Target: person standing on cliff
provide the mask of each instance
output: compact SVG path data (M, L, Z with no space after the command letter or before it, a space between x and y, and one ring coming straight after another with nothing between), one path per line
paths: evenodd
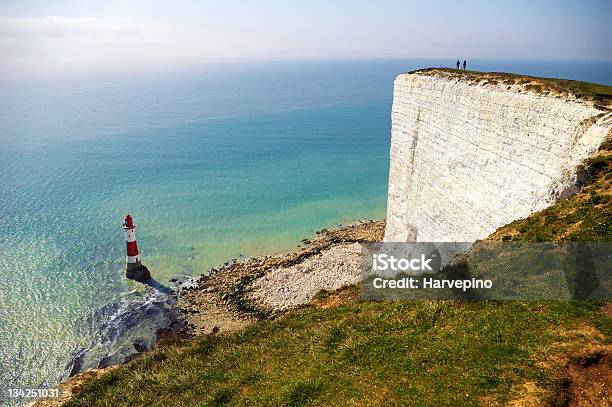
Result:
M466 68L466 60L464 60L463 63L463 70L467 69Z
M459 69L460 69L460 60L457 60L456 64L456 68Z

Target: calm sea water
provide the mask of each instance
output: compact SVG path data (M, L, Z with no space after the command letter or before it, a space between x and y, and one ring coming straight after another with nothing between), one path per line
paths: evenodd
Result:
M158 301L159 291L125 280L122 217L131 211L138 226L138 241L143 261L162 285L177 276L195 276L231 258L287 251L319 229L364 218L384 218L385 212L393 77L402 72L425 66L452 65L453 61L430 60L394 61L298 62L219 65L153 73L0 81L0 385L36 386L60 382L70 371L75 355L87 354L82 367L96 366L100 359L153 328L140 323L153 312L145 307ZM468 61L471 68L577 79L612 84L612 63ZM125 317L139 310L143 313L135 318Z

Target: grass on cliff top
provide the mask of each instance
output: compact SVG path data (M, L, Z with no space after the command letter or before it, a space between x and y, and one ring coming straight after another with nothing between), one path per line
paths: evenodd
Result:
M596 326L610 337L610 320L599 316L596 305L591 303L448 302L398 302L384 303L360 302L329 309L307 308L287 315L275 321L265 321L232 335L207 336L191 341L180 340L166 343L159 348L86 384L67 406L190 406L257 405L288 406L361 405L475 406L485 402L489 405L525 396L522 389L527 386L531 396L559 406L565 402L564 379L554 365L568 363L568 347L597 346L603 339L596 336L585 336L584 326Z
M520 85L526 89L535 93L558 95L566 95L571 94L578 98L592 101L600 107L608 109L612 109L612 86L580 81L554 78L535 77L531 76L500 72L483 72L467 70L460 70L448 68L427 68L408 72L411 73L416 73L464 78L477 83L503 85L507 86Z

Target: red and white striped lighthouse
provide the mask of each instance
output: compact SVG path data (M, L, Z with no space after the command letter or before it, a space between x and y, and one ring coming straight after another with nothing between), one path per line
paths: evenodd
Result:
M123 228L125 232L126 248L126 277L132 279L139 281L144 281L150 279L150 274L148 270L140 261L139 253L136 240L136 227L130 214L126 214Z

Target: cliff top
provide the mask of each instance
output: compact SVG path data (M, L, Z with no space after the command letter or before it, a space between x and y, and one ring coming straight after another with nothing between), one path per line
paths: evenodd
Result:
M467 70L461 70L446 68L427 68L407 72L411 74L446 77L451 78L466 79L476 84L506 86L508 90L515 86L519 86L529 92L542 95L573 97L593 103L596 107L607 110L612 110L612 86L608 86L600 84L564 79L536 77L502 72L483 72Z

